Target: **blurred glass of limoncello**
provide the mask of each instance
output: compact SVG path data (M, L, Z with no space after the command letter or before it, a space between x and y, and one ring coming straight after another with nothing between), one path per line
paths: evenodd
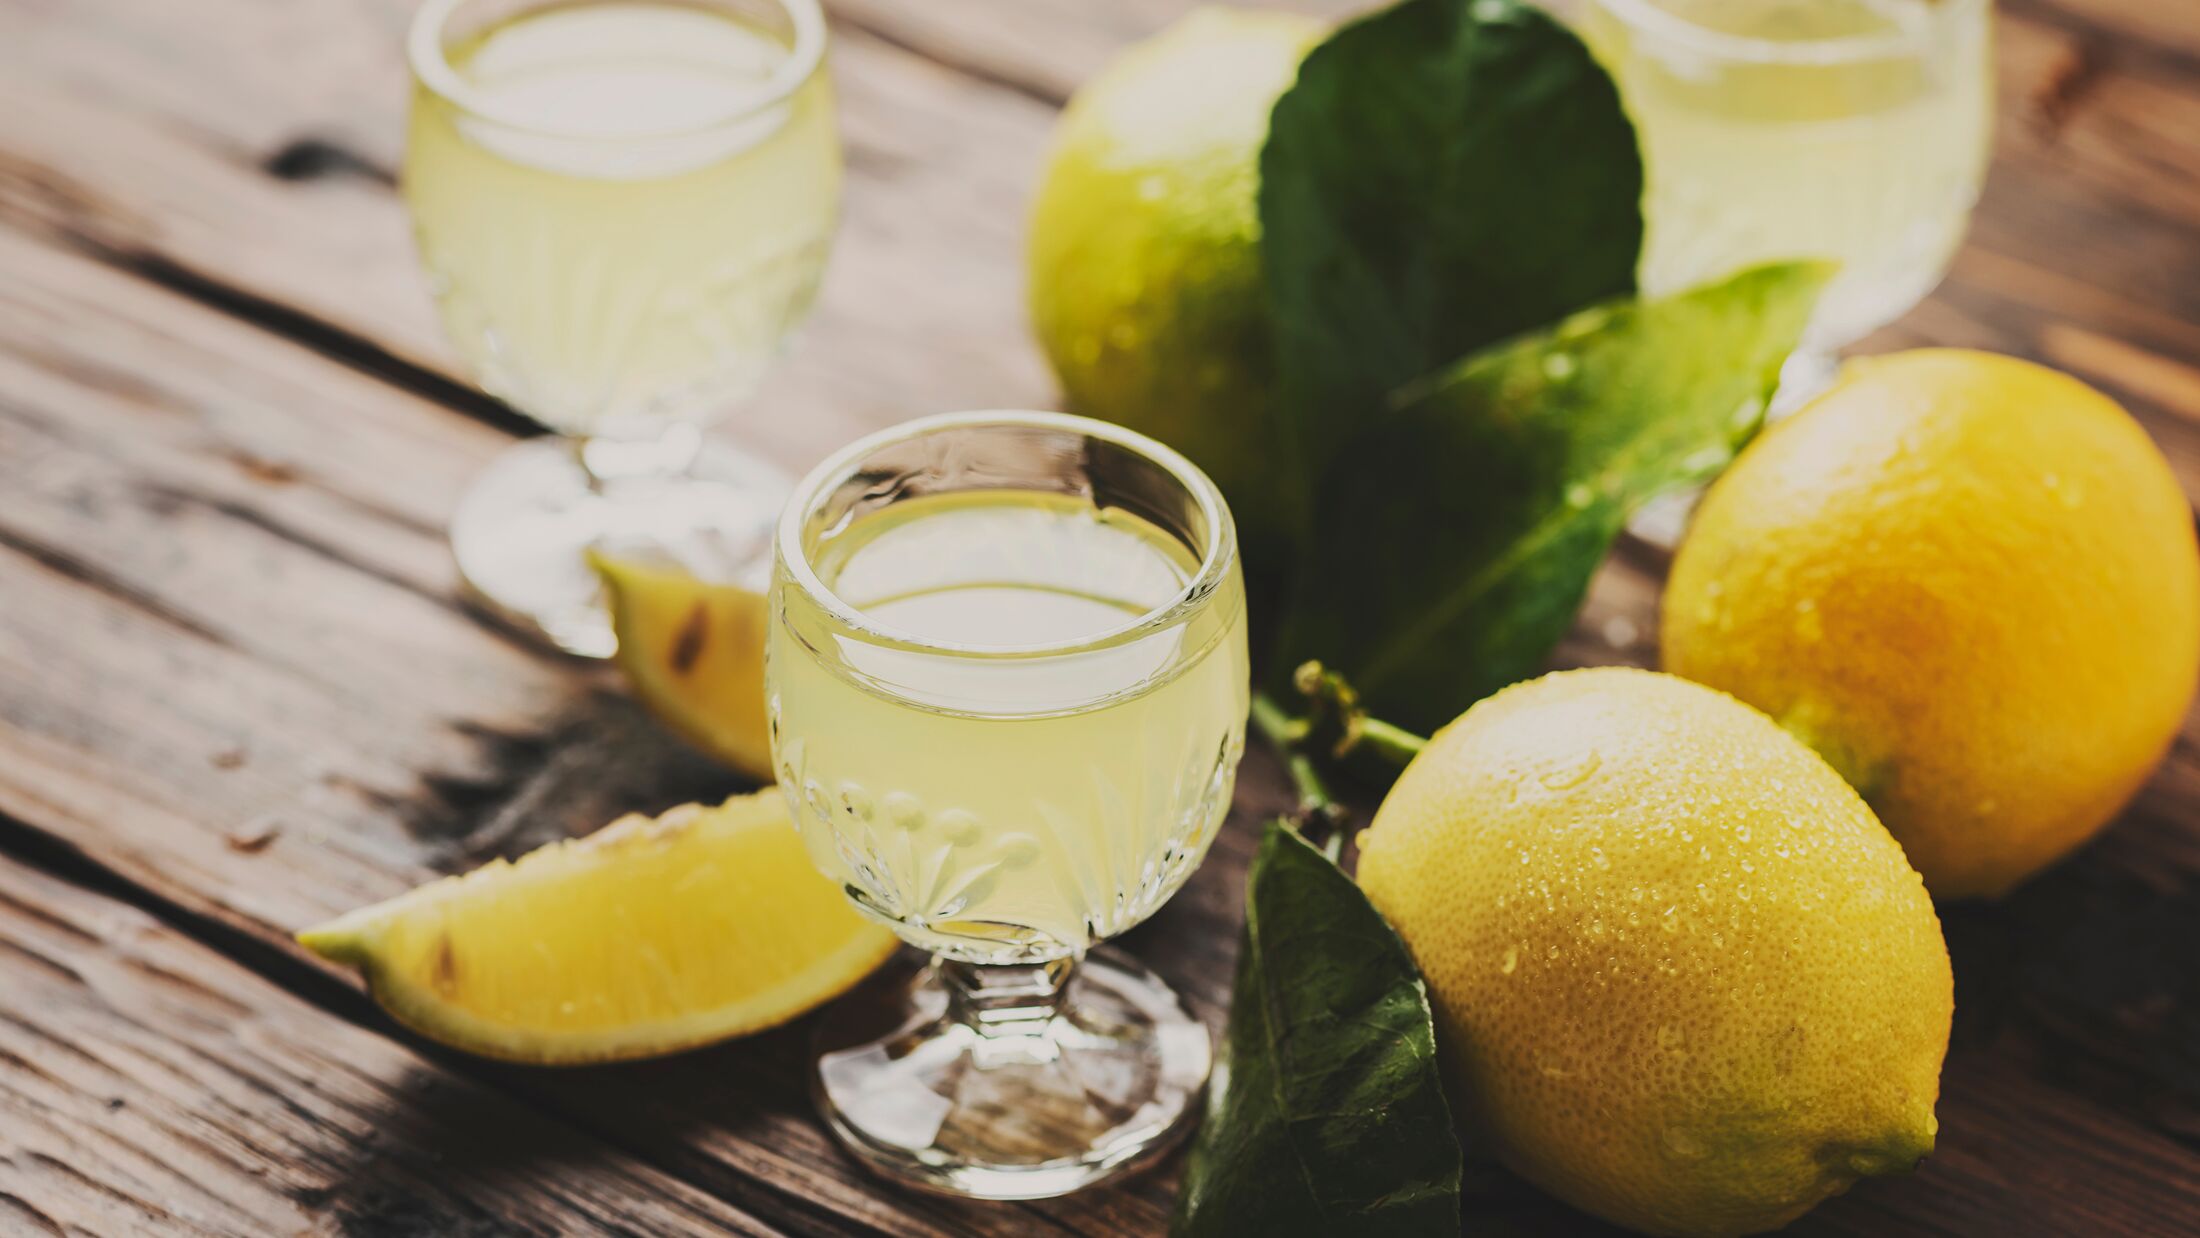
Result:
M785 34L745 18L739 9L646 3L598 3L528 9L471 35L444 56L466 87L466 107L422 85L413 111L403 186L452 339L488 387L545 424L569 434L615 434L633 419L647 435L666 417L707 416L750 388L813 291L836 214L839 168L828 85L820 76L774 106L742 114L791 52Z
M608 656L615 642L583 552L606 544L658 553L725 579L762 578L786 479L765 460L703 430L743 404L815 298L837 216L842 172L830 80L823 67L826 26L815 0L426 0L412 26L413 104L401 185L447 335L479 384L559 435L509 448L472 485L452 518L451 544L471 596L494 614L575 654Z
M1613 75L1636 124L1646 163L1646 239L1640 282L1652 296L1672 293L1755 262L1787 258L1834 258L1843 264L1807 332L1803 351L1823 356L1903 314L1938 283L1961 239L1988 160L1992 98L1988 0L1581 0L1580 17L1586 39Z

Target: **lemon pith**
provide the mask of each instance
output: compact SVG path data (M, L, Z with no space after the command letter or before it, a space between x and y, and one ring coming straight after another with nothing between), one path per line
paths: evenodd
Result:
M1387 796L1363 842L1359 880L1407 944L1428 983L1449 1078L1462 1094L1460 1110L1515 1170L1575 1205L1650 1234L1726 1235L1776 1228L1862 1177L1908 1170L1933 1147L1939 1072L1952 1016L1952 979L1938 923L1919 878L1858 796L1821 760L1765 717L1719 693L1672 677L1623 668L1553 674L1491 696L1438 734Z
M776 787L714 808L686 804L654 819L632 814L591 835L427 885L303 932L298 940L322 957L360 967L376 1000L401 1022L434 1039L486 1056L543 1064L618 1060L670 1052L783 1023L846 989L882 962L896 946L891 933L861 918L808 861Z
M1662 607L1661 642L1665 668L1732 693L1781 721L1853 779L1938 897L1998 895L2079 844L2112 818L2144 781L2181 725L2200 674L2200 563L2189 504L2169 467L2140 426L2110 399L2066 375L2012 357L1940 348L1851 361L1834 388L1753 444L1707 494L1677 555Z

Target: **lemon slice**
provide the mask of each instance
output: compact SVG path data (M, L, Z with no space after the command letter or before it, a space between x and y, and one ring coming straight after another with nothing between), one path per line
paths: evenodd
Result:
M762 665L767 616L764 596L741 586L704 581L675 566L616 557L596 550L589 559L603 581L618 645L615 657L643 704L664 724L703 751L755 778L772 778Z
M629 814L587 838L550 844L513 862L499 861L351 913L298 935L301 943L324 958L358 966L378 1002L400 1021L432 1039L484 1056L538 1064L572 1064L664 1054L780 1024L844 991L880 964L896 947L892 934L861 917L811 865L776 787L717 806L683 805L654 819Z

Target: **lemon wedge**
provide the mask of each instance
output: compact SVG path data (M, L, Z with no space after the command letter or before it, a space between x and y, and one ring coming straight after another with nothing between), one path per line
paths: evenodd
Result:
M618 645L615 659L646 708L670 729L705 752L754 778L772 778L763 675L763 651L767 618L765 597L741 586L702 580L679 567L592 551L589 558L603 582Z
M355 911L299 934L299 941L320 956L360 968L375 999L400 1022L437 1041L484 1056L537 1064L576 1064L665 1054L780 1024L846 990L886 959L897 943L891 933L859 916L831 883L811 866L776 787L715 806L681 805L654 819L630 814L585 839L553 843L512 862L500 861Z

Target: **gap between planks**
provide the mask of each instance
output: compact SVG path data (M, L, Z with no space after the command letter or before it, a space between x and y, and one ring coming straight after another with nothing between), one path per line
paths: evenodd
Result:
M523 1111L536 1113L574 1130L622 1156L769 1223L794 1227L796 1232L845 1234L857 1238L897 1238L897 1231L864 1222L762 1177L730 1173L695 1173L684 1158L669 1157L592 1119L585 1106L561 1105L539 1090L517 1084L514 1077L530 1069L484 1062L420 1036L390 1021L361 989L329 969L288 954L245 929L184 906L132 882L55 837L0 812L0 855L33 871L148 915L165 929L248 970L321 1013L401 1045L433 1065L482 1088ZM1018 1207L1032 1228L1075 1235L1083 1232L1035 1209Z
M514 1085L507 1068L475 1060L395 1026L356 985L239 927L169 899L30 824L0 812L0 853L33 869L146 913L177 934L253 971L327 1015L405 1045L434 1064L490 1090L528 1111L543 1113L668 1176L771 1221L808 1231L887 1236L895 1232L863 1223L758 1176L694 1171L693 1158L666 1157L596 1122L584 1108L561 1106L536 1089ZM44 228L53 240L98 263L516 438L541 432L536 424L494 398L417 362L395 355L373 339L204 271L183 265L153 250L122 244L92 229ZM318 138L290 143L258 165L260 173L284 182L352 175L395 186L390 172L337 142ZM1054 109L1064 98L1043 84L940 57L919 42L838 14L836 20L935 66ZM1067 1217L1020 1205L1016 1210L1032 1228L1074 1235L1086 1232ZM171 614L133 592L122 600L220 644L221 636ZM72 562L53 563L44 546L16 548L71 576L83 577ZM559 656L485 623L526 651L555 663ZM336 562L388 581L386 575L337 555ZM64 209L71 199L66 185L47 188ZM93 580L93 587L112 594L111 581ZM296 542L286 529L269 530ZM318 553L330 548L300 542Z
M825 1162L826 1168L813 1172L784 1173L780 1155L728 1157L726 1148L713 1149L708 1143L689 1140L681 1132L709 1128L710 1110L686 1112L677 1132L660 1130L648 1121L634 1122L626 1109L591 1107L588 1096L577 1094L569 1081L538 1072L521 1072L493 1065L467 1062L463 1067L439 1056L437 1060L454 1067L462 1078L502 1078L502 1092L520 1091L537 1098L538 1108L572 1117L572 1125L616 1148L628 1149L654 1148L654 1154L642 1154L649 1164L702 1191L727 1201L748 1200L759 1210L786 1214L787 1222L810 1232L842 1230L863 1231L867 1222L872 1232L920 1232L933 1235L952 1233L996 1231L1005 1224L1019 1230L1056 1228L1075 1233L1077 1225L1034 1214L1031 1209L997 1209L992 1217L959 1223L960 1218L942 1219L941 1211L920 1201L901 1200L892 1195L849 1184L855 1171L835 1157L823 1134L810 1123L798 1091L777 1090L764 1099L773 1120L781 1126L803 1125L800 1158ZM104 887L121 895L123 900L209 946L224 957L233 958L289 990L298 988L301 966L311 975L312 964L293 959L294 967L269 967L264 960L288 956L287 942L265 931L270 927L302 923L295 915L226 918L221 903L203 904L157 882L144 882L144 874L111 855L95 851L101 876L113 884ZM362 1019L373 1021L367 1030L381 1036L388 1026L363 1003L347 1006L339 1004L332 1012L343 1018L355 1013ZM102 270L118 291L129 283L125 274L117 273L80 255L70 259L88 273ZM768 1053L770 1073L795 1077L797 1072L787 1067L792 1057L784 1051L791 1042L783 1042L776 1053ZM18 806L20 833L42 829L27 823L39 818L34 797ZM238 338L258 334L249 326L240 326L214 316L206 316L225 333ZM256 389L250 399L279 404L287 389ZM446 853L439 858L437 868L463 867L470 854ZM692 1062L659 1072L670 1076L712 1068ZM622 729L631 730L644 725L631 707L620 711L620 717L631 719ZM552 732L541 747L561 753L569 749ZM66 252L44 243L21 240L11 243L59 254ZM76 854L66 843L42 853L48 859ZM239 940L261 947L240 959ZM751 1197L768 1188L779 1203ZM87 860L67 871L82 875L93 862ZM145 297L175 299L168 293L147 289ZM128 393L139 401L159 393L134 390ZM110 298L109 314L127 313L112 301L124 298ZM469 850L477 838L470 832L460 840ZM59 578L70 576L49 563L45 566ZM343 371L331 366L323 371L334 379ZM464 813L467 803L453 802L453 811ZM593 729L601 731L604 720L598 712ZM55 395L40 388L42 400L53 401ZM222 350L209 346L217 365ZM583 1113L598 1113L598 1120L574 1116ZM579 817L595 820L607 818L583 812ZM1117 1209L1132 1206L1119 1200L1109 1206ZM374 387L372 380L359 379L356 385ZM209 926L216 930L229 929L206 937ZM755 1088L745 1089L754 1101ZM207 341L193 340L193 344L206 345ZM0 847L9 840L0 836ZM24 562L45 563L35 558Z

